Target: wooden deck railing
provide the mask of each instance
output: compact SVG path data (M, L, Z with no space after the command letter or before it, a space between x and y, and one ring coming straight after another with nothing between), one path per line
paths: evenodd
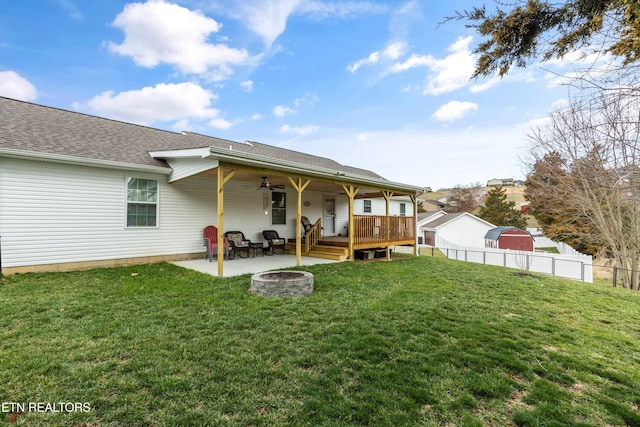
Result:
M354 215L354 244L375 243L379 243L383 246L397 242L405 242L415 240L415 233L416 219L412 216L385 216L363 215Z
M304 241L305 247L305 253L307 253L316 246L318 245L318 241L320 237L321 231L320 233L321 227L321 221L319 218L316 222L305 235Z

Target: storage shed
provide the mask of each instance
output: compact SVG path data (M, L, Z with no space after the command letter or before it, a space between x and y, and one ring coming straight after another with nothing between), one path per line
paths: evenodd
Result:
M503 226L490 229L485 236L485 247L497 249L509 249L523 251L534 251L534 244L532 235L527 231L515 227L507 226Z

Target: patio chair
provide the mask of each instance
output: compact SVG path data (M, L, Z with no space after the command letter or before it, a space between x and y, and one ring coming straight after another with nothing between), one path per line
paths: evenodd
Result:
M218 235L218 231L217 227L213 226L208 226L204 228L203 236L204 234L204 242L206 246L206 258L212 263L213 255L219 254ZM228 258L229 254L229 243L227 239L228 238L224 238L223 245L223 256Z
M265 230L262 232L264 239L268 242L270 254L285 254L285 238L280 238L276 230Z
M301 221L303 228L305 236L313 226L315 224L312 224L306 216L301 216ZM321 229L322 230L323 230L322 226Z
M232 253L236 256L243 258L249 258L251 250L255 245L249 240L245 238L244 234L240 231L229 231L224 234L228 240Z
M305 236L306 235L313 225L306 216L301 216L301 220L304 232Z

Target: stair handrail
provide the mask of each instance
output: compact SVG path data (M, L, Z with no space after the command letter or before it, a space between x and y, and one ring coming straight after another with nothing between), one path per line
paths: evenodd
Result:
M321 221L319 218L307 232L306 232L304 241L305 243L305 252L308 254L318 243L320 236L321 225Z

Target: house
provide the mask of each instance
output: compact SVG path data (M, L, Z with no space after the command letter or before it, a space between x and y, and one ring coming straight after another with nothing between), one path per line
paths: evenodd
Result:
M443 211L433 213L429 213L423 217L419 217L418 226L418 232L423 238L424 243L431 246L436 246L438 236L448 242L459 246L484 248L484 237L487 231L496 226L468 212L454 213L447 213Z
M485 236L485 247L497 249L508 249L522 251L534 251L534 240L532 235L527 231L515 227L507 226L501 226L492 229L487 232Z
M492 178L494 179L490 179L487 183L487 186L491 187L508 186L514 186L515 184L514 179L512 178L506 178L502 179Z
M35 271L66 270L204 257L203 230L206 225L216 225L221 239L225 230L242 230L247 238L257 242L263 241L262 230L275 229L281 236L293 240L288 249L295 253L298 265L301 255L328 254L317 248L331 246L339 259L352 258L357 249L403 244L416 246L415 200L421 187L388 181L372 171L346 166L333 160L251 141L236 142L189 132L176 133L0 97L0 267L5 274ZM302 237L301 221L303 215L315 223L313 235ZM218 275L222 276L225 260L218 256Z

